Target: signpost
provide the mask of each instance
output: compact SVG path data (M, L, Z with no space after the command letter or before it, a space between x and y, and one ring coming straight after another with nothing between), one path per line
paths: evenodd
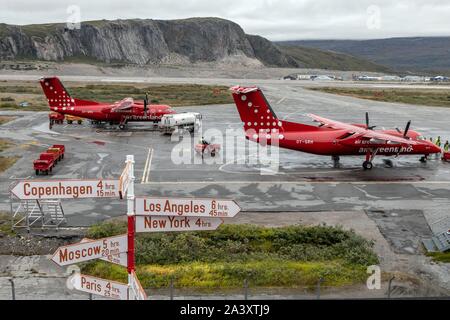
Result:
M126 284L85 275L79 273L75 273L69 278L69 282L70 282L74 289L80 291L98 295L109 298L121 300L128 300L128 285Z
M194 231L200 231L215 230L223 223L223 219L213 218L190 217L162 216L136 216L136 232L140 233L143 232L171 232Z
M84 239L79 243L61 247L54 253L52 260L60 266L64 266L95 259L99 259L126 267L128 272L128 284L120 283L77 273L70 277L68 283L77 290L110 298L125 300L147 300L147 296L135 272L135 232L170 232L215 230L225 221L222 219L235 217L241 210L234 200L142 197L135 198L134 189L134 156L128 154L125 167L119 180L76 180L42 181L36 180L19 182L10 192L21 200L104 198L120 197L122 199L126 194L128 227L127 234L123 235L96 240Z
M175 198L163 198L141 197L136 197L136 215L178 216L201 217L232 218L238 214L241 210L234 200L205 199Z
M60 266L64 266L81 262L97 259L107 258L109 260L110 256L119 254L127 251L127 237L125 234L120 236L111 237L97 240L85 241L79 243L61 247L54 253L52 260Z
M139 280L136 275L136 274L133 270L131 273L131 280L129 285L130 287L128 299L131 300L147 300L147 296L144 290L141 285Z
M119 181L117 180L39 180L31 180L27 181L21 181L15 185L11 192L13 195L22 200L60 199L72 199L95 198L111 198L118 197Z

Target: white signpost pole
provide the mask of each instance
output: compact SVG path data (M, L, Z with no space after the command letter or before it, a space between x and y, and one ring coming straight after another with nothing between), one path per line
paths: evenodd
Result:
M135 179L134 172L134 155L127 155L126 165L129 169L128 175L129 183L127 190L127 208L128 230L128 264L127 268L128 274L128 298L130 298L131 286L133 280L132 277L135 270L135 254L134 250L135 228L135 210L134 206L135 204L134 183Z

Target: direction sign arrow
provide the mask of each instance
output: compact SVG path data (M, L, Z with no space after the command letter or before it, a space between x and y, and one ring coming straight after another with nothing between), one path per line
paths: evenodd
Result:
M76 273L69 278L70 282L76 290L93 294L98 295L109 298L121 300L128 300L128 285L126 284L85 275L78 273Z
M137 215L177 216L204 217L231 218L237 215L241 210L234 200L203 199L173 198L163 198L137 197L135 209Z
M28 181L21 181L15 185L11 192L13 195L22 200L56 199L71 199L94 198L110 198L119 197L118 188L119 190L119 184L118 180L30 180Z
M131 273L130 281L129 300L147 300L147 296L135 272L133 270Z
M162 216L136 216L136 232L172 232L212 230L216 230L223 222L223 220L218 218L189 217Z
M79 243L61 247L57 249L52 258L52 260L60 266L63 266L96 259L107 258L112 255L117 255L127 251L127 234L118 236L89 241L84 241Z

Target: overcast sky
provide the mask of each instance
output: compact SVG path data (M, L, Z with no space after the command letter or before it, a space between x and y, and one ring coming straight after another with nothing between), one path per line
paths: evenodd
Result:
M317 39L359 39L407 36L431 36L450 35L450 1L446 0L126 0L0 0L0 22L11 24L21 24L63 22L75 16L68 13L68 8L73 5L80 8L81 20L142 18L157 19L172 19L214 16L232 20L242 26L246 33L262 35L272 40Z

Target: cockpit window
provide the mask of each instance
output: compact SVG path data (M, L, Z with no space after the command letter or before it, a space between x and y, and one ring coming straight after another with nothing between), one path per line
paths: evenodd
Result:
M418 136L417 139L418 140L422 140L422 141L426 140L426 137L422 136Z

